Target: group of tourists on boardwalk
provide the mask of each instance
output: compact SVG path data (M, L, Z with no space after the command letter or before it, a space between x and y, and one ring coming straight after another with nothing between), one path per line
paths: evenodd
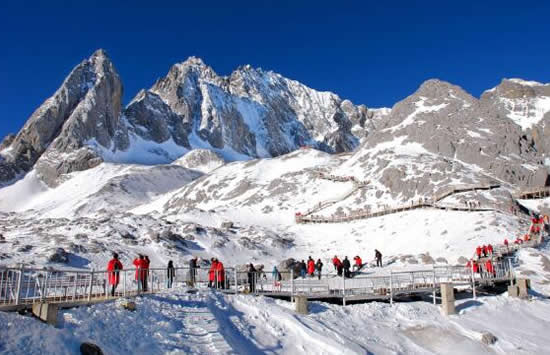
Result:
M367 264L363 262L362 258L358 255L353 258L354 264L353 263L353 269L350 261L346 255L343 260L340 260L336 254L332 260L333 267L338 276L343 276L347 278L351 278L354 274L353 273L361 270ZM375 248L375 258L377 267L382 267L382 254Z
M133 264L136 268L135 277L138 287L138 291L146 292L148 289L148 279L150 260L148 256L140 254L133 260ZM113 297L120 282L120 273L123 269L123 265L119 259L118 253L114 252L112 255L112 259L107 263L108 281L111 288L110 293ZM175 269L172 261L169 261L167 269L167 286L171 289L175 274Z
M470 209L480 208L481 206L481 202L479 201L470 201L464 200L461 202L465 205L464 206Z
M316 263L310 255L306 263L304 260L301 261L299 267L300 265L299 271L300 269L300 277L301 277L305 278L306 276L311 277L317 276L320 281L321 277L322 271L324 265L321 260L322 259L318 259Z

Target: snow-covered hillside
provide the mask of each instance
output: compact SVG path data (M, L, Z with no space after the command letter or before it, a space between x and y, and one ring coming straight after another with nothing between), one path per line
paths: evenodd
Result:
M0 322L8 327L0 327L0 351L12 354L77 354L80 344L85 341L99 345L106 354L149 353L224 354L305 354L484 354L488 353L509 354L539 354L550 345L541 328L550 316L550 301L541 299L528 302L504 297L484 297L476 301L466 300L457 302L458 316L443 317L436 306L421 302L394 304L374 303L355 305L345 307L317 302L311 303L311 314L307 316L295 315L290 302L244 296L222 296L211 292L187 293L182 287L164 294L137 298L137 312L125 311L117 302L76 309L62 312L62 325L57 329L16 314L0 314ZM485 331L494 334L499 341L493 346L484 345L480 340Z

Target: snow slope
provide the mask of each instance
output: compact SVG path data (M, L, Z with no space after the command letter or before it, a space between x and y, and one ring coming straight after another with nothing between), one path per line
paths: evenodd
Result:
M43 353L76 354L81 341L89 341L98 345L108 354L182 353L191 354L385 354L512 354L531 354L544 352L550 345L550 341L544 334L544 329L549 325L550 301L539 298L529 302L498 296L456 302L459 315L447 317L441 315L437 306L422 302L390 304L376 303L353 305L344 307L316 302L310 303L311 313L308 317L295 314L289 302L250 296L225 296L206 291L191 294L181 287L163 294L136 298L137 312L127 312L117 302L62 311L62 324L58 330L29 318L15 314L0 314L0 322L9 326L0 328L0 351L12 354L39 354ZM487 330L499 338L496 344L489 346L481 344L481 334Z
M76 172L64 177L65 181L55 188L50 188L43 184L34 170L23 179L10 186L0 189L0 211L8 212L13 211L20 212L32 209L39 213L41 217L59 217L88 216L100 211L105 212L109 211L120 212L133 208L137 205L153 201L157 197L170 191L177 189L199 177L200 173L178 166L140 166L125 164L116 164L104 163L95 168L80 172Z

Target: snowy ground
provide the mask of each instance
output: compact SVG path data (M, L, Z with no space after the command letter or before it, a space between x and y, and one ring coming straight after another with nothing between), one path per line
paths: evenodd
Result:
M224 296L206 290L192 295L180 287L168 293L136 298L137 312L124 311L117 302L61 311L62 322L58 330L30 318L11 313L0 313L0 322L6 326L0 327L0 352L14 354L78 354L80 342L89 341L99 345L108 354L151 354L155 353L208 354L408 354L528 354L543 353L550 345L550 339L544 334L550 323L550 301L542 298L524 301L501 296L480 298L476 301L466 300L457 302L458 315L447 317L441 315L438 307L426 302L399 303L392 305L377 302L343 307L324 303L314 302L310 304L311 315L304 316L295 314L289 302L251 296ZM489 346L480 343L481 333L489 331L499 339L496 344Z

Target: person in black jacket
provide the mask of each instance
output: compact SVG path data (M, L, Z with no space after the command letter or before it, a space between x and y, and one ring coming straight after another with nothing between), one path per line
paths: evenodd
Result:
M257 278L256 271L257 271L252 263L250 263L248 267L248 280L250 293L254 293L255 292L256 276Z
M350 271L351 265L349 260L347 256L346 256L342 262L344 271L344 276L345 278L349 278L351 276Z
M175 279L175 270L172 259L168 262L167 271L167 286L168 288L172 288L174 277Z
M321 259L318 259L315 266L317 273L319 279L320 281L322 272L323 264L321 261Z
M197 261L198 259L195 255L189 262L189 268L190 284L193 288L195 283L196 277Z
M307 268L306 264L304 260L302 260L300 264L300 276L304 278L305 278L307 272Z
M376 266L378 267L382 267L382 256L381 252L376 249L375 248L375 252Z

